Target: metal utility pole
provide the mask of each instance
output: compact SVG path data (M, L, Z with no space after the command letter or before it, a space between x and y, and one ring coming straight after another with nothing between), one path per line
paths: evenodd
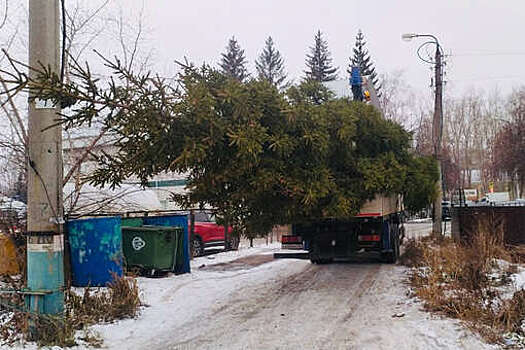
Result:
M28 183L28 195L27 279L26 304L31 311L46 314L60 314L64 307L64 299L63 234L62 230L63 216L62 193L62 130L60 126L51 127L56 121L59 108L50 102L36 99L30 93L29 100ZM60 58L60 21L59 0L29 0L29 67L49 66L58 75ZM34 78L35 72L29 70L29 76Z
M442 100L443 83L442 80L442 55L440 46L436 39L435 68L435 98L433 122L433 134L434 156L436 160L438 168L439 177L437 185L437 192L438 194L434 202L434 212L433 229L432 231L434 235L442 235L442 200L443 196L441 160L442 138L443 121Z

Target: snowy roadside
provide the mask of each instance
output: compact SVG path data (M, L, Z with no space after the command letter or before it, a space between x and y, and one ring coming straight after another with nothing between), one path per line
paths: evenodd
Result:
M192 272L193 273L203 264L207 266L215 264L228 262L234 260L247 256L257 254L272 254L275 252L280 251L281 243L279 242L270 243L267 245L263 243L256 245L252 248L248 247L245 242L241 242L238 250L234 251L220 252L220 253L203 256L194 258L190 263Z
M196 258L191 261L192 274L176 275L156 279L139 277L137 281L141 294L141 299L147 306L142 309L140 316L136 319L124 320L109 324L97 325L89 327L89 331L100 336L104 341L104 348L124 349L129 347L130 336L138 338L137 342L141 343L140 339L154 339L157 334L163 334L172 327L177 327L186 322L191 321L194 317L198 317L216 302L249 281L267 278L274 274L273 266L269 269L263 269L260 274L255 268L249 271L215 272L203 271L201 267L208 267L225 263L252 255L265 254L272 254L280 249L280 243L260 244L251 248L242 244L237 251L230 251ZM34 343L29 342L24 344L12 345L0 345L0 349L39 349ZM77 331L77 338L78 346L69 349L84 349L88 347L79 339L84 335L84 331ZM282 264L277 264L275 273L288 273L283 268ZM84 288L74 288L78 294L82 294ZM60 347L53 347L49 349L60 349ZM233 283L223 283L229 280Z
M192 262L192 273L187 275L173 276L161 279L153 279L139 278L138 282L143 294L143 300L148 305L137 320L124 320L115 324L94 326L93 330L97 332L102 336L106 348L113 349L136 348L148 348L148 345L166 339L170 339L172 332L176 329L180 334L185 329L190 332L197 331L201 320L212 316L214 312L229 303L229 296L234 292L256 283L263 283L276 278L282 278L300 272L310 262L304 261L299 261L293 264L285 261L273 261L250 269L230 270L211 270L199 269L204 263L207 267L232 261L246 256L264 253L276 249L275 247L257 247L250 249L242 249L236 252L229 252L217 254L212 260L207 257L196 258Z
M331 349L333 344L339 344L336 348L363 349L497 349L484 343L478 337L460 325L458 321L435 316L423 311L421 303L407 295L408 287L405 283L407 267L376 264L348 264L312 265L309 261L292 259L273 260L271 254L280 250L280 243L247 248L243 246L238 250L196 258L191 263L193 273L156 279L137 278L143 301L147 304L138 318L119 321L111 324L96 325L88 328L103 339L105 349L238 349L257 349L259 337L264 337L266 349L296 349L304 339L313 339L311 349ZM320 330L318 335L315 330L324 327L333 331L328 345L322 345L327 334ZM217 342L208 343L210 336L218 335ZM249 259L259 261L252 265L241 263ZM0 349L21 349L22 347L0 346ZM31 350L38 349L33 343L24 347ZM74 349L87 349L82 343ZM295 340L287 335L297 332Z
M351 349L460 349L471 350L498 349L498 346L485 344L479 336L466 329L459 321L435 315L422 310L422 305L418 299L409 296L409 287L406 282L409 269L403 266L382 266L379 275L374 283L361 301L351 320L352 338Z

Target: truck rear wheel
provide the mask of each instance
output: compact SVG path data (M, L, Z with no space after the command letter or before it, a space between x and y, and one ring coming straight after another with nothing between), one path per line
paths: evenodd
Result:
M333 259L331 258L327 258L325 259L320 259L320 262L318 263L323 264L329 264L333 262Z
M316 264L320 264L322 263L322 259L320 257L320 250L319 246L316 242L312 242L310 243L309 252L309 256L311 263Z
M399 239L397 236L394 240L394 242L392 252L384 253L382 253L382 260L387 263L391 264L395 264L400 254L400 244Z

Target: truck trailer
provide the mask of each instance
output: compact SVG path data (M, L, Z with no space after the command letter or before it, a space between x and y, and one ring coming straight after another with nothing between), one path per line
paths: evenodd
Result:
M305 245L308 249L311 262L319 264L329 263L336 259L347 259L359 252L377 252L385 263L395 263L399 256L400 246L404 237L402 196L387 196L377 195L374 199L365 203L357 216L347 219L325 218L308 220L291 226L293 235L302 237Z

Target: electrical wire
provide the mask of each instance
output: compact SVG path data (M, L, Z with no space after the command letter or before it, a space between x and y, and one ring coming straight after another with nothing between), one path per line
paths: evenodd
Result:
M451 54L449 55L455 57L472 56L525 56L525 52L491 52L493 53L488 52L484 53L481 52L477 53L467 53Z
M421 56L421 49L426 46L431 44L436 45L437 45L437 48L440 52L443 57L444 53L441 47L437 42L433 41L426 41L418 47L417 51L416 51L419 58L423 61L430 64L435 64L435 62L427 60Z
M28 162L30 166L33 170L39 179L42 185L49 205L52 211L54 217L58 225L59 219L59 218L56 210L52 204L52 202L46 185L45 182L40 174L36 168L35 162L29 158Z

